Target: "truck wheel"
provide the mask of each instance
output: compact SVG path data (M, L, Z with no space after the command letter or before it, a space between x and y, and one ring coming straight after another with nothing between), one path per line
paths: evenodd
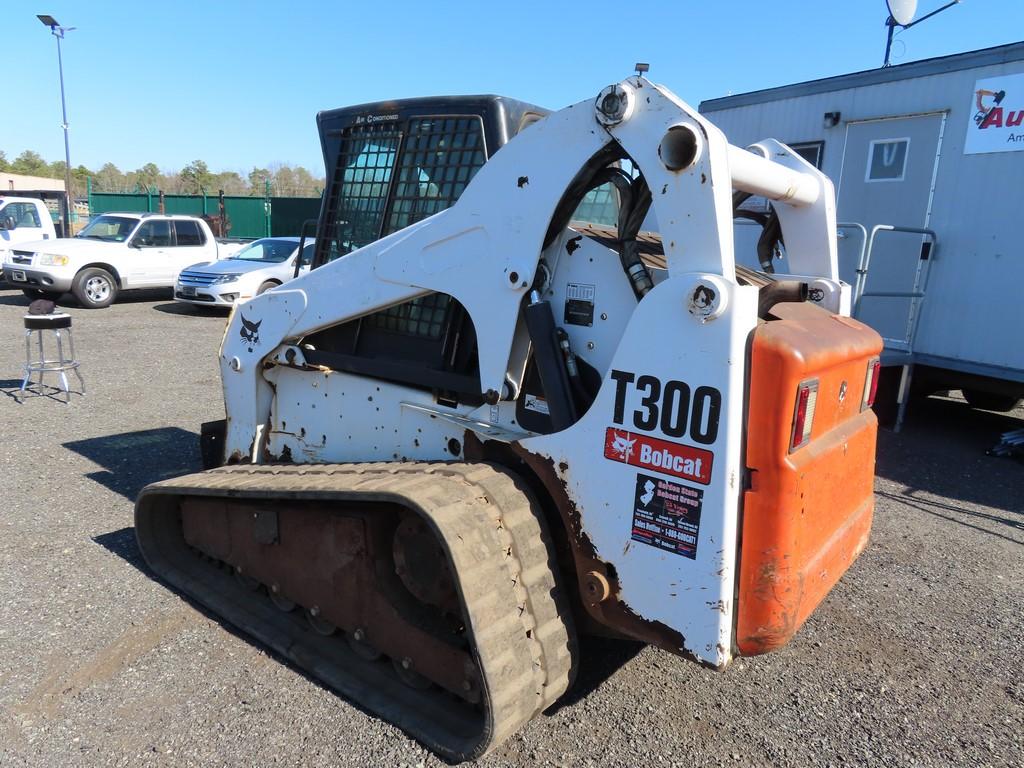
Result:
M55 301L63 295L60 291L49 291L33 288L26 288L22 289L25 296L32 300L43 299Z
M261 284L257 290L256 295L259 295L281 284L272 280L268 280Z
M970 406L974 408L999 412L1007 412L1013 410L1021 400L1017 396L1001 394L965 388L962 392L965 399Z
M117 283L111 274L104 269L92 267L82 270L76 276L72 288L72 293L84 308L101 308L109 306L115 300L118 290Z

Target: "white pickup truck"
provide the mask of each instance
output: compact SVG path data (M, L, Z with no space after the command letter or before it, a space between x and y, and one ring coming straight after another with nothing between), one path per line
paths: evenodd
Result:
M8 282L33 298L57 298L69 290L84 307L99 308L111 305L121 290L140 288L173 288L178 274L184 267L203 261L212 261L230 256L243 246L244 242L217 241L205 221L198 217L144 213L106 213L95 218L76 237L43 240L17 244L4 256L3 273Z
M33 241L56 239L56 232L50 212L42 200L24 197L5 196L0 198L0 263L7 260L10 249L18 244Z

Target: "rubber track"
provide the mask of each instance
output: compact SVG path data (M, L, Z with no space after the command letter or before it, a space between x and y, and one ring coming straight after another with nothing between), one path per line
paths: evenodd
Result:
M570 687L576 666L576 645L569 607L557 583L553 548L538 507L524 484L501 467L479 463L394 463L315 465L239 465L211 470L153 484L144 489L137 504L136 526L146 525L141 511L157 497L192 495L212 497L300 499L393 502L415 510L431 521L452 560L483 681L487 713L478 743L468 751L445 743L441 737L408 726L408 718L391 718L392 713L359 701L404 728L427 745L452 760L473 759L489 751L554 702ZM139 532L140 547L146 555L145 533Z

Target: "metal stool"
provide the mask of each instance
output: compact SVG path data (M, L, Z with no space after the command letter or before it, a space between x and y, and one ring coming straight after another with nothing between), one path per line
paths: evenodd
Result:
M18 395L23 399L34 372L39 374L40 395L47 395L43 378L46 373L57 373L64 392L66 402L70 403L70 392L66 372L73 371L81 384L81 394L85 393L84 381L78 369L80 364L75 358L71 327L72 317L65 313L54 314L28 314L24 316L26 355L26 361L24 367L24 378ZM55 337L57 346L57 357L49 359L44 355L44 331L52 331ZM38 359L32 360L32 333L37 336ZM65 356L63 342L66 333L70 357ZM50 387L58 391L56 387Z

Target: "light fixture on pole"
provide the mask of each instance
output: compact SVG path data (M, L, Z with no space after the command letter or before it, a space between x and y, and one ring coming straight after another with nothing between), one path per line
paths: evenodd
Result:
M38 15L39 20L46 26L50 28L51 32L57 39L58 58L62 111L62 126L64 134L65 154L65 200L64 223L64 237L71 237L71 207L72 203L70 177L70 159L68 133L68 125L63 75L61 42L66 32L74 30L76 27L62 27L51 15Z

